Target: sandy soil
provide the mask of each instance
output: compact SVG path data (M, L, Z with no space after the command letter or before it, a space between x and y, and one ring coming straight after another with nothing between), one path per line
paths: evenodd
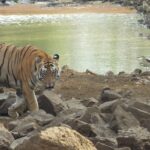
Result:
M50 14L67 13L133 13L137 11L135 10L130 8L118 6L116 5L112 5L108 3L104 4L96 5L82 5L75 7L71 6L57 7L43 7L31 4L30 5L24 4L20 4L12 6L0 6L0 13L1 15L18 14Z
M107 76L94 74L86 73L80 73L73 70L67 69L61 75L61 80L58 82L57 83L55 89L56 93L61 94L64 99L70 99L73 97L79 99L83 99L93 97L99 100L100 94L104 88L108 87L116 91L121 91L125 92L126 91L130 91L133 98L134 99L139 99L143 101L145 101L149 100L150 94L150 87L149 89L150 84L149 79L149 75L147 76L139 76L135 77L131 74L125 74L121 76L116 75L114 76Z

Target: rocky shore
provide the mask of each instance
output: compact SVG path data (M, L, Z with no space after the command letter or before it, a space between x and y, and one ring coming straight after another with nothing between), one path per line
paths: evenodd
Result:
M82 73L71 70L66 66L62 68L61 78L57 83L54 90L50 91L44 91L43 93L37 92L39 107L40 105L40 111L36 113L32 113L26 112L26 107L19 109L20 117L17 119L12 119L7 116L7 109L15 100L15 94L13 90L7 89L1 89L0 100L0 150L23 150L27 149L31 150L36 148L38 150L81 150L150 150L150 89L150 71L142 72L139 68L129 74L124 73L126 72L121 72L117 75L115 75L110 71L105 74L107 75L98 75L88 70Z
M149 28L150 28L150 1L148 0L103 0L103 2L109 2L107 1L119 4L123 6L130 6L134 8L139 12L143 14L144 19L139 21L141 22Z

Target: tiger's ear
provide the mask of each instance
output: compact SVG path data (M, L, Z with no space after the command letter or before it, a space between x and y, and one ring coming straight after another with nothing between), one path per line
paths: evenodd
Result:
M53 60L54 59L58 61L59 59L59 55L58 54L54 54L53 56Z

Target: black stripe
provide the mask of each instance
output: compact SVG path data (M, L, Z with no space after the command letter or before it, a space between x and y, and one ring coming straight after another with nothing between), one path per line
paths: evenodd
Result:
M8 74L10 74L10 68L9 70L10 66L9 68L10 64L10 61L14 58L12 57L14 52L14 51L16 48L15 46L12 50L12 51L8 59L8 64L7 68L8 70Z
M18 48L14 57L15 59L14 65L17 64L18 64L18 61L20 64L19 60L20 62L19 55L20 53L18 52L20 52Z
M31 56L31 54L37 51L37 49L33 49L31 53L28 55Z
M12 74L15 81L16 87L17 85L17 80L14 74L13 69L12 70Z
M31 78L31 82L34 88L36 85L32 79Z
M6 77L6 83L8 87L10 87L9 80L9 78L7 74Z
M24 53L24 50L26 47L27 46L23 47L23 49L20 49L21 53L20 51L20 56L21 58L23 51Z
M29 46L26 50L22 57L22 61L23 60L27 52L32 46Z
M5 51L4 54L2 64L0 66L0 77L1 75L1 71L5 60L6 54L9 48L9 46L12 46L10 45L8 46L7 46Z

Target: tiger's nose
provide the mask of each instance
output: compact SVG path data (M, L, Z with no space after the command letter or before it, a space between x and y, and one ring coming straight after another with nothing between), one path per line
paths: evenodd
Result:
M58 72L56 76L56 80L58 80L60 77L60 72Z
M46 85L46 89L53 89L55 85L54 83L50 83Z

